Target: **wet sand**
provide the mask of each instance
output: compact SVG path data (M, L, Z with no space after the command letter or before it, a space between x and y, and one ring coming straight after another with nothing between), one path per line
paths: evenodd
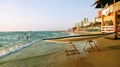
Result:
M99 38L98 40L98 44L101 50L101 51L96 50L98 49L89 49L91 50L90 53L86 53L88 54L84 56L81 52L81 54L78 54L66 56L65 49L58 51L55 52L51 54L41 56L37 55L39 56L34 56L20 59L7 61L3 62L0 62L0 66L1 65L0 67L116 67L120 67L120 39L115 40L111 38L113 37L110 36L106 38Z

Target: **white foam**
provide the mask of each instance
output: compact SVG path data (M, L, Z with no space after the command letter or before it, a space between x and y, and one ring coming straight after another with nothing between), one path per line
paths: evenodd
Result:
M33 42L25 44L21 43L11 47L1 50L0 51L0 57L1 57L5 56L9 54L20 50L33 44L37 42L38 41L33 41Z

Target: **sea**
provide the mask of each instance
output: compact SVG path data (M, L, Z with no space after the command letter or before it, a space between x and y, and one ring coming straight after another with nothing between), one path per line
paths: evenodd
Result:
M37 44L43 44L41 43L45 44L49 44L48 43L43 41L43 39L50 38L60 37L63 36L68 36L72 34L64 32L58 31L34 31L36 32L30 31L26 31L28 32L22 31L24 32L0 32L0 57L3 57L11 54L15 52L17 52L30 46Z

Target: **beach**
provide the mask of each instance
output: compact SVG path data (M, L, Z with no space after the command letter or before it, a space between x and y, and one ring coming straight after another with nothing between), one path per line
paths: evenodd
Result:
M24 49L14 54L11 54L11 55L4 58L1 58L0 65L0 67L120 67L120 63L119 65L120 59L120 52L119 54L120 50L120 39L115 40L111 37L113 36L110 36L101 38L97 39L98 46L100 47L100 51L99 52L96 48L92 49L88 49L90 50L90 54L89 52L85 53L85 54L80 51L80 54L71 55L67 56L66 55L65 48L66 50L67 45L64 45L69 43L66 43L63 45L56 48L61 48L59 49L52 50L52 52L41 55L39 52L41 52L39 48L40 47L42 46L38 45L30 46L29 49ZM25 54L24 53L26 52L25 51L29 53ZM45 48L43 49L47 50L47 48ZM58 44L61 45L61 43ZM53 47L55 44L52 46ZM79 49L78 46L77 48Z
M87 0L74 0L76 1L70 0L23 0L1 0L0 3L0 9L1 7L0 16L1 19L0 22L0 67L120 67L120 0L94 0L96 1L91 0L85 1Z

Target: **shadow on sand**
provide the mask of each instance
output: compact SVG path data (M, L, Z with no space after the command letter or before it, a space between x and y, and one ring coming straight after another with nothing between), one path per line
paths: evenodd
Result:
M90 53L99 52L105 51L118 50L120 49L120 44L118 45L106 47L100 47L100 51L99 51L95 49L90 49Z
M107 48L115 50L113 49L120 49L120 43L119 45L113 46L111 46L107 47Z
M120 40L120 38L115 39L112 37L105 37L105 39L116 40Z

